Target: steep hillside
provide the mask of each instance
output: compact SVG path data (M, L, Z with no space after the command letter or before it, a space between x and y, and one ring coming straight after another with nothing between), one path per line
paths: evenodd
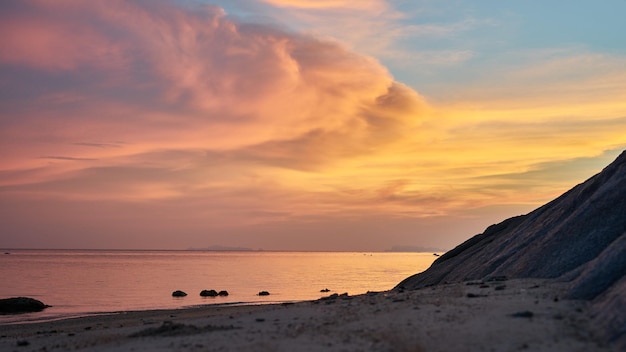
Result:
M607 340L619 340L626 344L626 152L622 152L618 158L601 172L547 204L526 215L512 218L487 228L484 233L475 236L443 255L426 271L408 278L398 284L397 289L414 289L446 282L482 279L492 276L505 276L511 278L550 278L570 282L569 298L593 300L593 307L599 323L607 326Z

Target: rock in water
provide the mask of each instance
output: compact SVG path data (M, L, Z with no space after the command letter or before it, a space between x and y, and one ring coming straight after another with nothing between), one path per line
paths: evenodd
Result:
M397 285L395 289L416 289L445 282L457 282L467 280L477 280L492 276L505 276L511 278L550 278L571 283L568 298L592 300L592 307L599 325L606 327L606 339L626 348L626 152L622 152L618 158L598 174L545 205L526 215L511 218L489 227L481 234L475 236L438 258L428 270L408 278Z
M187 296L187 293L184 292L180 290L177 290L172 293L173 298L174 297L183 297Z
M200 292L200 296L205 297L214 297L218 296L218 292L217 291L212 289L213 290L203 290Z
M38 300L32 298L24 297L13 297L15 298L0 299L0 314L15 314L33 312L37 312L41 311L46 308L51 307Z

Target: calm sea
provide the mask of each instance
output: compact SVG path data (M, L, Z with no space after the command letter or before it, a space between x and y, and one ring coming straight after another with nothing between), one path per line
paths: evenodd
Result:
M361 294L370 291L389 290L406 277L424 270L437 258L431 253L280 252L152 251L94 251L72 250L9 250L0 252L0 298L23 296L39 299L52 307L42 312L0 317L0 324L21 321L43 320L105 312L185 307L197 305L235 303L266 303L317 299L333 293ZM228 297L200 297L199 292L204 289L228 290ZM184 290L189 296L174 299L170 294L175 290ZM269 291L271 296L258 296L258 291ZM327 287L330 293L320 293Z

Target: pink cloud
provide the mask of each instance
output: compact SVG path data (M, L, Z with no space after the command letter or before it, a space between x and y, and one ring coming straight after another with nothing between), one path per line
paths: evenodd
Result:
M205 150L273 167L301 169L316 169L348 157L367 154L395 141L419 124L425 103L414 91L394 81L386 69L373 59L350 51L338 44L268 26L241 23L229 18L219 7L194 4L182 6L172 2L64 1L29 1L5 3L2 13L0 45L4 48L0 57L7 84L19 87L17 95L4 101L13 113L1 116L0 146L7 152L0 155L0 164L4 170L52 169L48 175L71 174L88 163L92 166L124 165L136 155L149 155L158 150ZM110 143L120 140L119 148L89 148L87 144Z
M95 27L89 25L89 20L98 20L98 17L84 17L86 4L75 1L52 2L46 1L26 1L22 2L9 2L2 5L5 9L0 15L0 31L2 35L1 41L3 49L0 53L0 62L29 66L36 69L53 70L72 70L82 65L112 67L118 69L123 62L123 48L112 38Z

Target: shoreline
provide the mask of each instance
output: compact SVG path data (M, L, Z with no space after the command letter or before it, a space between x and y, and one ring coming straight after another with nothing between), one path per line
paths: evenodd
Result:
M8 321L5 322L0 320L0 328L5 326L14 325L28 324L45 323L73 319L87 318L95 316L105 316L109 315L113 316L123 314L140 314L146 312L159 312L164 313L192 309L207 309L221 307L234 307L256 305L262 306L269 305L276 305L297 303L304 302L309 302L302 300L292 300L288 301L265 301L257 302L253 301L245 302L228 302L218 303L198 304L183 306L176 308L161 308L147 309L125 310L90 312L60 313L54 315L39 317L33 316L45 311L19 314L8 314L0 315L0 318L5 317L11 318L12 317L19 318L20 316L31 315L34 317L22 320Z
M516 279L493 285L464 283L440 285L413 291L389 291L289 303L238 305L211 305L173 309L134 311L40 322L4 325L0 334L0 351L58 351L72 349L96 351L167 350L194 351L253 350L257 351L320 350L446 351L453 350L475 351L494 350L503 351L528 349L535 351L613 351L612 347L604 344L598 338L599 334L592 322L587 302L559 299L567 284L541 279Z

